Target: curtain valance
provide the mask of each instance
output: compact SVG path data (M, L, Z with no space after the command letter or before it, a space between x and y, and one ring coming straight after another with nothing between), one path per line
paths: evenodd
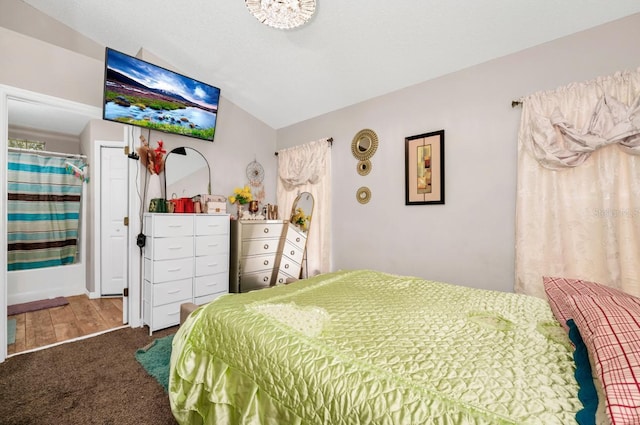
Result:
M292 148L281 151L289 153L285 155L279 155L278 168L278 175L285 189L289 191L298 186L309 184L316 184L319 180L326 172L327 138L322 140L311 142Z
M524 99L523 106L529 110L531 118L529 129L530 134L522 140L528 141L527 148L542 166L551 169L559 169L579 166L596 150L605 146L615 144L629 154L640 155L640 72L635 71L617 75L607 80L596 81L598 96L586 95L581 87L571 86L574 97L563 102L550 111L543 110L548 103L542 105L540 98L557 96L561 93L541 93L532 95ZM607 86L620 81L616 80L623 80L624 93L619 93ZM589 102L594 106L585 108L585 101ZM562 96L567 96L566 89ZM618 99L625 99L627 103Z

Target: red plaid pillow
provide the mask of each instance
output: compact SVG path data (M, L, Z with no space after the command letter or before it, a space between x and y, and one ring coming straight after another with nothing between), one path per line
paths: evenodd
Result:
M565 329L568 333L568 327L565 322L572 317L571 310L568 301L568 297L575 295L608 296L632 296L621 291L597 283L579 279L573 279L557 277L551 277L545 276L543 279L544 288L552 311L555 317Z
M572 316L580 332L595 367L596 375L600 381L605 392L607 412L612 424L640 424L640 299L629 295L621 296L569 296L568 300Z

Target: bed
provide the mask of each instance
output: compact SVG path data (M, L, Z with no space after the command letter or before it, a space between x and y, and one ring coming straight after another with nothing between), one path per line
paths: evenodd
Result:
M336 272L249 293L226 295L194 311L174 336L170 370L169 397L173 414L180 424L566 424L577 424L576 415L587 407L578 395L580 386L575 374L574 347L564 323L560 323L555 314L570 316L580 292L557 293L553 311L547 300L524 295L477 289L366 270ZM601 390L599 421L607 419ZM599 399L589 413L593 419Z

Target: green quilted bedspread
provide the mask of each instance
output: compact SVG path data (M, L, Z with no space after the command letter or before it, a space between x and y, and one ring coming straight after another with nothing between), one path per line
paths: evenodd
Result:
M578 399L571 346L563 329L554 319L546 301L534 297L470 288L365 270L336 272L282 286L241 294L230 294L196 310L180 329L173 341L169 387L171 407L177 420L182 424L545 424L575 424L575 413L583 407Z

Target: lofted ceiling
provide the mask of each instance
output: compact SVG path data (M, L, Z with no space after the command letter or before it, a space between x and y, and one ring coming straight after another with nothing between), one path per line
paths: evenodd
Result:
M307 25L293 30L279 30L261 24L248 11L243 0L110 0L22 0L28 4L101 44L134 56L142 48L161 58L185 75L219 87L223 96L273 128L277 129L390 92L639 12L639 0L395 0L318 0L316 13Z

